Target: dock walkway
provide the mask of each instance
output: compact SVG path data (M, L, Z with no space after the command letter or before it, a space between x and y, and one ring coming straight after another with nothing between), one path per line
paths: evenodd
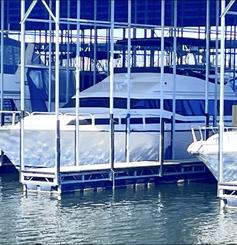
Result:
M86 189L111 188L125 187L132 184L135 187L140 184L147 186L151 184L168 183L173 183L183 181L188 181L201 180L209 178L210 174L206 167L200 162L195 162L185 161L181 162L177 161L165 161L162 167L162 172L161 170L161 166L159 162L151 161L140 161L142 162L116 163L115 162L114 167L112 170L110 164L97 164L91 165L71 166L61 167L57 176L55 167L47 168L24 168L21 172L21 182L23 185L25 191L42 191L55 192L59 194L63 192L82 191Z

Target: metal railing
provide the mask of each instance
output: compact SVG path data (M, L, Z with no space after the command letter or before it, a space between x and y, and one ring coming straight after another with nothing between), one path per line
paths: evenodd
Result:
M0 114L1 126L6 125L14 125L20 121L20 119L23 115L26 116L30 115L30 113L26 111L24 113L21 111L0 111Z
M193 139L194 142L198 141L202 141L206 140L209 136L219 133L219 127L209 126L205 126L195 125L197 126L192 126L191 130ZM237 130L237 127L235 126L225 126L224 128L224 132L228 132L230 131Z

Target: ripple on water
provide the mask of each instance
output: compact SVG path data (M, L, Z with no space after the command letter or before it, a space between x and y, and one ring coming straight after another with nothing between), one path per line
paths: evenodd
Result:
M216 186L212 184L193 183L181 186L171 185L164 185L140 190L126 189L117 190L113 192L108 190L96 193L74 194L67 194L62 196L61 200L44 194L31 194L27 196L23 195L17 178L1 177L0 182L0 228L0 244L30 244L34 243L45 244L76 244L156 244L186 244L228 242L237 243L237 213L229 213L222 215L219 212L218 200L216 196Z

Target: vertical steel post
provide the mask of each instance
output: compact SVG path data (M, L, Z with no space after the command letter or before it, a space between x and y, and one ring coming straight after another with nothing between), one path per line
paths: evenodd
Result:
M133 58L132 63L132 67L137 67L137 52L136 48L133 47L132 52L133 50L133 57L132 55ZM137 29L135 28L133 28L133 38L137 38ZM135 6L136 8L136 3L138 2L134 1ZM136 10L135 11L136 13Z
M111 14L110 33L110 58L109 62L110 78L110 109L109 107L110 115L110 158L111 170L112 176L113 188L115 187L114 172L114 153L115 155L114 148L114 102L114 56L114 10L115 0L111 0Z
M60 130L59 111L59 88L60 90L59 83L59 32L60 28L59 24L60 18L60 0L58 0L57 2L56 0L55 19L56 19L55 24L55 106L56 122L55 141L55 181L58 187L60 186Z
M222 0L221 3L221 44L220 57L221 61L220 68L220 101L219 130L219 159L218 178L218 183L223 183L223 142L224 122L224 82L225 62L225 13L224 15L226 1ZM218 189L218 196L222 196L223 194L223 190ZM224 204L222 200L221 200L220 204L222 208Z
M96 74L97 76L96 72L97 56L97 34L98 36L97 29L97 23L96 25L97 17L97 0L94 0L94 22L95 20L94 25L94 45L93 56L94 60L93 67L93 85L97 84L96 83Z
M163 174L163 162L164 156L163 158L164 153L164 149L162 143L163 145L164 130L162 130L163 125L163 117L164 101L163 97L164 87L164 38L165 12L165 0L161 1L161 63L160 86L160 128L159 147L159 161L161 166L160 169L161 170L159 174L161 177Z
M164 118L161 118L160 125L160 151L164 152L164 130L165 122ZM160 160L159 158L160 162L159 175L161 178L163 175L163 165L164 159L164 155L163 152L160 156Z
M20 123L21 121L20 128L20 182L24 181L23 180L22 177L22 171L23 171L25 167L24 166L24 120L25 100L25 93L24 89L25 79L25 23L24 19L25 15L25 0L22 0L21 3L21 32L20 36L21 42L21 72L20 79L21 77L20 86L20 90L21 104L20 108L21 112L21 118Z
M79 102L80 84L80 65L81 61L80 56L80 5L80 0L78 0L77 3L77 29L76 48L76 96L75 100L76 104L76 143L75 147L76 159L76 166L79 166L79 126L79 106L80 108Z
M1 61L0 72L1 72L0 85L1 98L0 99L0 107L1 111L3 110L3 106L4 92L4 5L5 1L3 0L1 2L1 56L0 63ZM2 122L2 117L1 120Z
M174 159L175 155L175 123L176 117L175 119L176 111L176 66L177 48L177 1L174 1L174 24L173 33L174 37L173 38L173 87L172 106L172 143L171 147L172 155L172 159Z
M210 0L206 0L206 53L205 58L206 62L205 79L205 110L206 122L206 126L208 126L207 124L209 120L208 119L209 113L208 106L209 102L208 98L209 92L209 69L210 57L209 53L210 47L209 43L210 39ZM206 136L207 138L207 133Z
M213 126L216 126L217 120L217 98L218 76L218 49L219 51L218 43L218 39L219 21L219 1L216 1L216 29L215 50L215 60L216 58L215 67L215 80L214 95L215 93L214 102L214 111Z
M70 39L69 34L70 25L68 22L67 27L67 36L65 38L67 41L66 48L67 46L67 60L66 69L67 67L66 74L66 103L68 103L69 99L69 87L70 85L69 86L70 81L69 76L70 73L69 72L70 63L68 62L70 62L69 57L70 59L69 54L70 50L69 41L69 37ZM70 8L71 4L69 3L72 1L68 0L67 1L67 18L70 18Z
M154 49L151 49L150 53L151 51L150 56L150 67L154 67L154 58L155 54ZM154 37L155 30L153 28L151 31L151 38L155 38Z
M4 98L4 5L5 1L3 0L1 2L1 40L0 63L0 76L1 74L0 81L0 91L1 95L0 102L0 108L1 112L3 110ZM3 165L4 158L4 154L2 150L0 152L0 164ZM4 123L4 116L2 112L0 115L1 116L0 121L1 127Z
M122 49L122 67L125 68L126 66L126 50L124 49ZM122 39L124 39L125 41L126 35L126 30L128 29L124 28L123 27Z
M85 55L84 54L85 50L84 46L85 48L85 31L83 28L81 31L82 35L81 33L81 38L82 52L83 53L82 56L82 70L84 73L85 69Z
M48 50L49 56L49 61L48 59L49 65L49 73L48 80L49 78L48 97L48 111L51 112L52 93L52 62L52 21L51 23L52 18L50 14L49 15L49 36L50 34L49 39L49 52ZM52 8L52 0L49 0L49 6L51 10Z
M130 102L130 98L131 90L130 92L131 74L131 0L128 0L128 37L127 60L127 100L127 114L126 133L126 162L129 162L130 160L130 106L131 108Z

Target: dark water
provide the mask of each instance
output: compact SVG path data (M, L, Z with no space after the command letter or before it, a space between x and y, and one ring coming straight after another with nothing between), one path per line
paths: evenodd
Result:
M98 192L87 192L83 194L64 194L60 200L48 194L36 194L24 195L19 184L17 175L0 175L0 244L116 244L166 244L237 243L237 211L233 211L222 214L220 213L215 184L193 183L181 185L162 185L146 189L121 189L113 192L109 190Z

